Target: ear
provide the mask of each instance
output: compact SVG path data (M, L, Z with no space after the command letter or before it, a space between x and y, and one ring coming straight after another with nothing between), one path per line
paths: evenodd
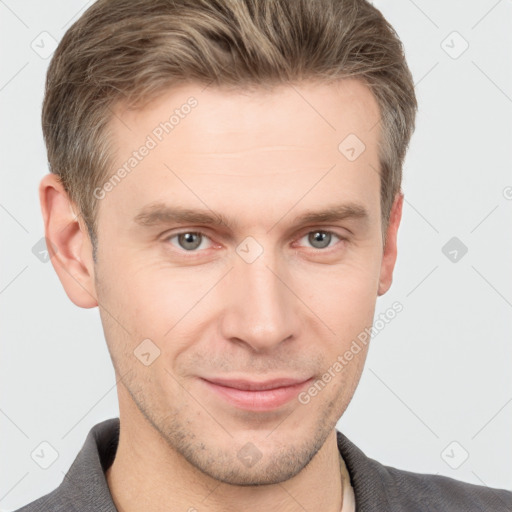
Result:
M79 307L90 308L98 305L94 283L94 263L92 257L92 246L85 223L75 213L68 195L58 177L51 173L43 177L39 186L39 196L44 224L45 236L47 240L47 248L54 268L70 300Z
M398 229L401 219L404 194L400 192L397 193L390 213L390 217L386 233L386 243L383 252L383 256L382 260L378 291L379 296L384 294L391 288L393 272L397 256L397 235Z

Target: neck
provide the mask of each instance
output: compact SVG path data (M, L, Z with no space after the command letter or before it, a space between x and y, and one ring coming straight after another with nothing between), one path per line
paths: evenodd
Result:
M120 436L114 462L106 472L106 479L118 512L135 512L141 510L150 510L154 512L172 512L176 511L199 512L231 512L243 510L247 512L266 510L272 512L302 512L306 510L321 510L327 512L340 512L342 505L342 479L335 429L330 433L324 444L309 463L296 475L288 480L274 484L254 486L240 486L224 483L210 477L192 465L168 445L159 433L140 413L130 416L127 421L123 421L123 411L120 406Z

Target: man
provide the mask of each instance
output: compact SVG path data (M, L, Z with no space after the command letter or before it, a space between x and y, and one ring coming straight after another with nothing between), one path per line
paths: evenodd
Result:
M49 67L42 123L52 173L42 178L40 198L53 265L71 301L83 308L98 306L118 383L120 417L95 425L61 486L21 511L305 511L512 511L512 492L477 486L434 475L421 475L387 467L367 457L335 427L351 400L364 366L377 295L385 294L391 286L403 200L401 189L402 163L414 126L416 103L412 79L398 37L376 8L361 0L204 0L144 1L101 0L88 9L63 37Z

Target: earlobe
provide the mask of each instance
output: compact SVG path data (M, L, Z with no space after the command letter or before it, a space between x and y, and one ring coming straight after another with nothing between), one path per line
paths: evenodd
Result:
M48 249L52 264L70 300L79 307L90 308L97 306L96 291L94 285L94 268L92 256L92 245L85 225L75 213L68 195L58 177L51 173L43 177L39 186L39 195Z
M394 267L396 262L397 254L397 236L402 214L402 210L404 194L401 192L397 193L390 213L390 217L386 233L386 242L383 253L378 291L378 297L384 294L391 288Z

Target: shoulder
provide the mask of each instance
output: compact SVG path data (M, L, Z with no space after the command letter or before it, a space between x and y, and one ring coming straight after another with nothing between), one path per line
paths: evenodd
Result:
M407 510L443 511L478 512L482 511L507 512L512 511L512 492L502 489L498 489L467 483L443 476L437 475L415 473L386 466L382 466L383 473L392 493L391 502L399 502Z
M116 512L104 473L113 461L117 447L119 435L119 418L112 418L97 424L91 428L81 449L59 486L51 492L22 507L14 512L82 512L89 511Z
M440 475L424 474L416 473L384 465L366 455L353 443L344 436L341 432L337 431L338 447L347 467L350 477L359 511L370 512L382 510L393 510L393 512L484 512L512 512L512 491L471 484Z

